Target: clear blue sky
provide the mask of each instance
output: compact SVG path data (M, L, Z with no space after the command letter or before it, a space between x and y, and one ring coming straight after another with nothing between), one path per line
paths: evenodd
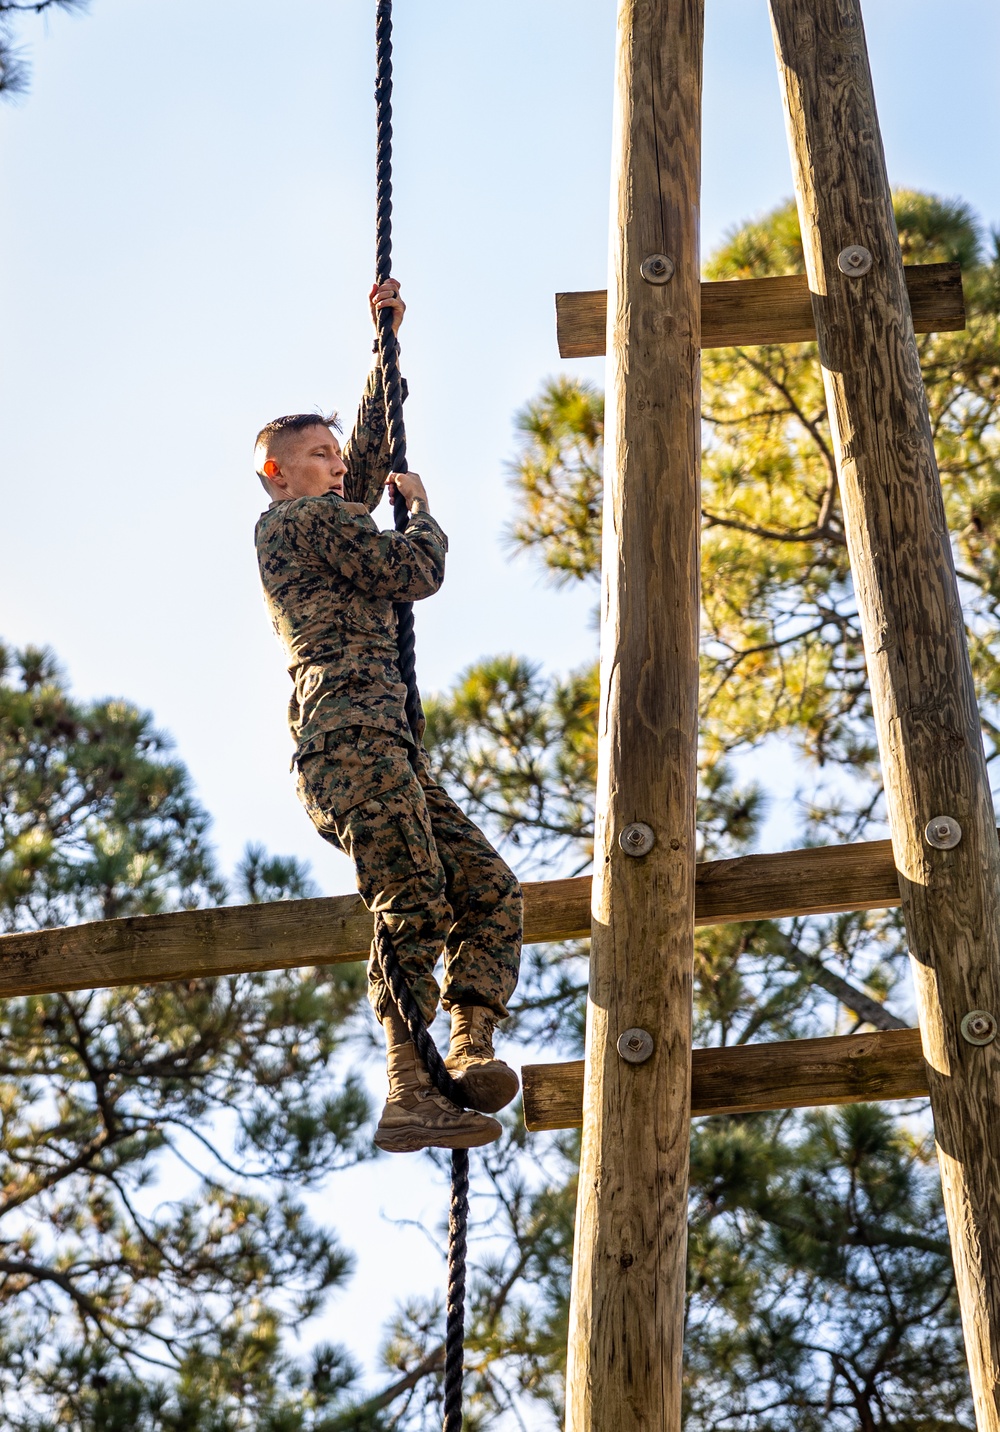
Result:
M348 864L319 843L293 797L284 716L288 681L262 612L251 539L262 496L251 469L251 439L264 420L283 412L337 404L350 418L368 365L373 194L372 3L359 0L93 0L89 15L24 22L35 76L28 97L0 110L2 211L0 426L4 471L0 637L53 645L82 695L122 694L153 710L190 766L228 868L248 838L309 858L325 891L354 888ZM510 510L503 465L513 450L512 414L560 364L554 342L553 292L605 284L614 0L513 0L489 7L450 0L397 0L397 271L410 306L403 333L411 462L425 477L453 547L443 594L417 609L422 686L440 689L477 656L511 649L562 670L593 656L592 594L550 592L524 562L508 563L499 535ZM999 222L1000 9L993 0L867 0L869 42L892 182L968 199L988 224ZM703 225L706 253L732 225L780 202L792 191L764 0L708 0ZM438 1276L410 1230L396 1240L376 1217L394 1198L381 1163L334 1180L334 1222L370 1245L352 1295L336 1304L325 1332L370 1347L390 1300L372 1294L395 1252L417 1259L413 1278ZM571 369L601 381L597 362Z

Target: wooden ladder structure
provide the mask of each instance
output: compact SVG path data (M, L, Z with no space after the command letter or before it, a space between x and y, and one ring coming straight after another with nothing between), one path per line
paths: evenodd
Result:
M701 285L698 248L703 0L619 0L609 292L558 296L559 344L564 355L609 354L596 875L526 886L526 942L593 937L586 1061L524 1069L524 1108L528 1128L584 1127L572 1300L567 1427L573 1432L680 1432L689 1133L692 1115L931 1095L979 1432L1000 1432L1000 957L1000 857L960 605L913 332L964 327L961 281L956 264L902 270L858 0L769 0L807 264L807 276ZM887 794L892 840L695 864L701 346L818 339ZM695 925L903 905L921 1029L691 1052L693 937ZM372 921L357 896L139 917L0 937L0 997L191 978L365 959Z
M569 1432L680 1428L691 1072L691 997L696 909L695 812L699 606L700 353L713 299L698 280L703 0L619 0L607 331L608 388L598 776L592 946L567 1394ZM826 390L849 553L861 616L895 858L914 974L922 1043L979 1428L1000 1429L1000 1055L994 1038L1000 1013L1000 856L960 603L872 89L859 0L769 0L806 261L808 289ZM753 331L721 323L726 342L754 342Z

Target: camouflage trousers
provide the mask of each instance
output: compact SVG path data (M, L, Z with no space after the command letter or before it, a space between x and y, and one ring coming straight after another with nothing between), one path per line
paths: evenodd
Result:
M369 909L384 916L405 975L428 1024L439 1006L483 1004L503 1019L518 977L522 929L522 895L516 878L485 837L432 777L425 753L421 750L414 770L407 745L391 734L372 728L354 727L327 733L324 749L300 756L298 763L298 794L320 835L353 859L360 893ZM382 980L373 949L368 968L369 1001L380 1020L392 1007L391 995ZM444 970L440 990L433 971L443 952Z

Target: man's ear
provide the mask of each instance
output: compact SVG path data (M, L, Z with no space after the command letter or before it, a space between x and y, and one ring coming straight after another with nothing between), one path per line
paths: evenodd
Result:
M278 475L280 471L279 464L273 459L269 458L265 462L262 469L263 473L268 479L273 481Z

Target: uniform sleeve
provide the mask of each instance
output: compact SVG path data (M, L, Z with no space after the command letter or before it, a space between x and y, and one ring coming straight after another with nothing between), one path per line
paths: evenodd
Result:
M384 491L385 480L390 470L390 460L381 369L377 364L368 376L354 428L343 450L343 457L348 469L345 479L345 497L348 501L363 503L370 512L379 505ZM407 385L403 380L403 398L407 395Z
M380 531L367 514L350 511L346 505L327 498L299 500L285 518L285 539L299 557L312 565L319 564L340 576L365 595L397 601L417 601L434 594L442 585L448 541L438 523L427 512L412 515L404 532Z

